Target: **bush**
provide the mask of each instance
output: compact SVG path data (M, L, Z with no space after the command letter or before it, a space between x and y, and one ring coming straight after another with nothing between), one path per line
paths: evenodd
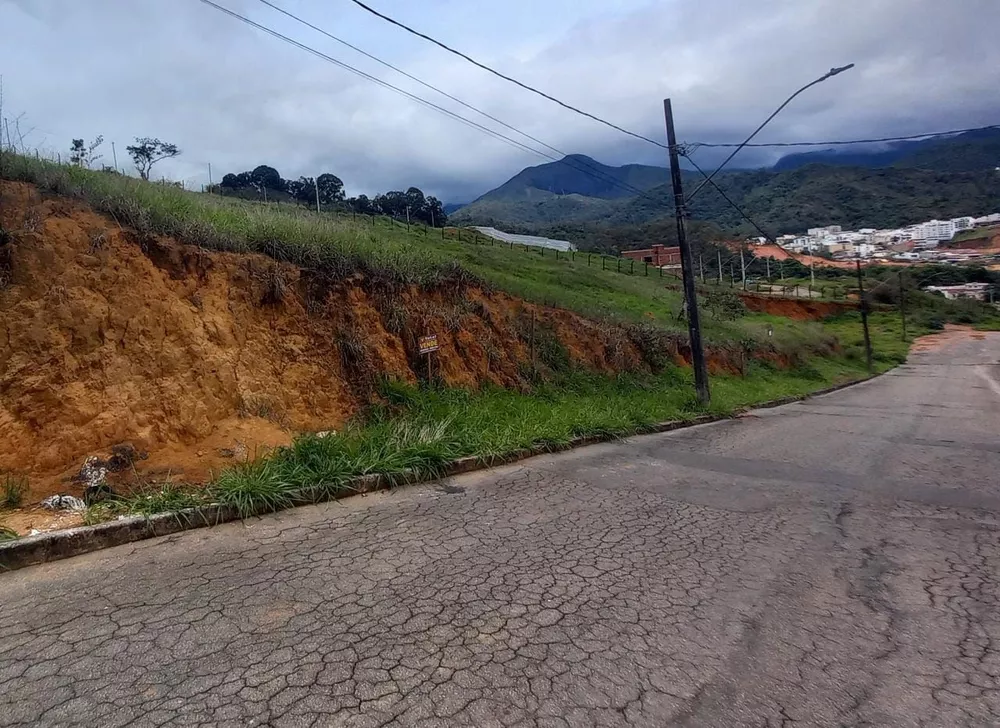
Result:
M5 474L0 485L0 507L8 509L14 509L18 508L23 504L24 498L28 490L28 482L26 478L16 476L12 474Z

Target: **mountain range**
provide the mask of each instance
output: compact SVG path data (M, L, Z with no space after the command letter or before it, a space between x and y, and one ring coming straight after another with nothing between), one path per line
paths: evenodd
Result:
M804 231L807 227L836 223L851 227L890 227L938 217L943 218L1000 211L1000 128L945 137L883 145L863 151L834 148L787 155L769 169L722 172L715 180L728 197L770 234ZM591 234L606 237L608 227L631 226L637 236L642 234L641 226L656 223L673 214L673 197L667 168L642 165L608 166L582 155L569 155L563 160L526 169L451 215L454 223L491 225L516 231L549 234L555 231L574 232L584 243ZM712 223L732 233L756 233L743 217L719 192L708 185L697 196L690 207L692 219ZM686 170L682 175L688 194L704 178Z

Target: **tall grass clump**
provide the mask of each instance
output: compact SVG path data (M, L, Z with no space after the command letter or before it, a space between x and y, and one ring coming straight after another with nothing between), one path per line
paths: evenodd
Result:
M0 475L0 508L9 509L15 509L22 506L26 495L28 491L28 482L26 478L9 473Z

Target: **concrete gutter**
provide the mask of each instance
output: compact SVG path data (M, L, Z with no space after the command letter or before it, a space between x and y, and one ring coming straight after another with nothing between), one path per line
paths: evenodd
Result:
M238 511L230 506L214 504L150 517L128 517L105 523L45 533L0 543L0 572L14 570L139 541L240 520ZM305 490L292 498L293 507L312 504L389 489L401 485L426 482L519 462L535 456L559 452L614 440L609 436L588 436L575 438L562 445L536 447L493 458L465 457L448 464L439 475L429 478L413 472L390 475L366 475L347 481L338 493ZM740 409L728 415L707 414L689 419L663 422L641 429L636 435L663 433L730 419L755 409L772 408L827 394L871 380L874 376L831 387L800 396L791 396Z

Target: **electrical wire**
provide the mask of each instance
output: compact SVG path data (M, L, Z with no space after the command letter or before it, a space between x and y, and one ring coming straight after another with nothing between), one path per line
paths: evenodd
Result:
M845 66L832 68L827 73L815 80L803 86L790 96L769 116L740 144L728 156L688 197L688 202L701 191L745 146L753 140L760 131L797 97L810 88L853 68L855 64L851 63Z
M729 197L691 157L689 153L682 154L688 161L705 179L737 212L770 242L774 243L775 239L769 234L738 205Z
M297 47L356 75L402 95L425 106L438 111L458 121L481 131L522 150L542 156L554 161L559 161L558 159L534 149L503 134L464 117L441 106L406 91L300 42L293 39L218 4L211 0L199 0L199 1L249 25Z
M942 137L972 132L1000 129L1000 124L985 126L902 136L865 139L822 141L788 142L754 143L741 144L737 143L720 143L692 142L686 144L693 149L703 148L729 148L736 147L763 148L832 146L882 143Z
M395 19L378 11L360 0L351 0L355 4L373 15L435 45L500 78L542 97L578 114L591 119L622 133L666 149L667 145L641 134L631 131L593 114L582 110L538 89L500 72L460 51L455 49L432 37L414 29Z
M642 190L607 175L590 165L586 165L591 171L575 166L573 162L585 163L580 160L567 161L543 152L429 101L369 74L270 28L224 7L210 0L198 0L201 2L249 25L310 53L341 68L439 112L523 151L535 154L553 162L564 163L577 171L603 182L617 186L634 194L644 194ZM528 138L532 137L503 122L496 120ZM324 32L310 24L306 23L320 32ZM549 147L561 154L553 147ZM540 142L544 146L550 146Z
M580 159L574 159L572 163L565 159L568 154L473 105L429 83L341 38L334 35L323 29L267 0L258 0L263 4L334 41L339 43L431 90L536 143L560 156L560 161L577 170L586 173L583 167L592 171L600 181L616 184L629 191L640 195L642 191L607 174L601 170ZM583 168L574 165L581 164Z

